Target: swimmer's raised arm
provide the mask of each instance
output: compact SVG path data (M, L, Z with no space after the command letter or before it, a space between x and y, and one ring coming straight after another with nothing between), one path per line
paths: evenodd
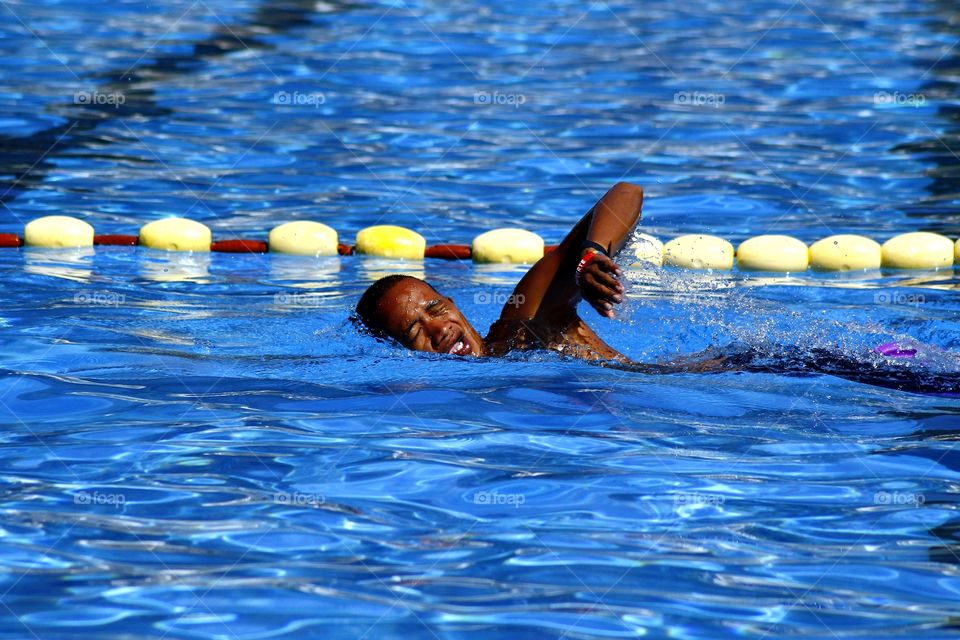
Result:
M598 252L582 271L579 286L575 279L577 266L593 244L603 247L612 258L621 250L640 217L644 193L640 186L623 182L614 185L585 215L571 230L557 248L544 256L528 271L515 288L514 295L501 312L500 319L564 319L575 313L580 300L585 299L603 316L613 318L614 306L622 301L623 285L619 282L620 270L610 257Z

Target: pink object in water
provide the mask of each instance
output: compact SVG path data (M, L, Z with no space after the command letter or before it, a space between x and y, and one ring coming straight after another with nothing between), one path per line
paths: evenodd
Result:
M889 342L878 346L873 350L877 353L886 357L899 358L911 358L915 356L917 352L917 349L908 347L903 348L896 342Z

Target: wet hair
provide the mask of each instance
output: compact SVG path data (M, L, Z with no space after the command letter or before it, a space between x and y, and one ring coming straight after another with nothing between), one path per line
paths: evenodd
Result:
M363 294L357 304L355 312L354 321L371 334L380 338L388 337L382 322L378 317L377 308L380 302L390 289L399 283L408 279L420 280L412 276L401 274L393 274L381 278L374 282Z

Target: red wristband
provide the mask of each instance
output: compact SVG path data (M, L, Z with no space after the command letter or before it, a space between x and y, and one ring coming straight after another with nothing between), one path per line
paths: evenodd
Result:
M588 254L581 259L576 268L575 275L575 282L577 286L580 286L580 281L582 272L596 257L599 251L590 247Z

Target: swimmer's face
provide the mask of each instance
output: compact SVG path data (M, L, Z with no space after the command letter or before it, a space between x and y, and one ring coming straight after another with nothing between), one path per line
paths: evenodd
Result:
M392 337L411 350L458 355L482 356L485 352L483 340L462 314L451 299L440 294L424 281L408 277L390 288L377 304L377 313L386 332Z

